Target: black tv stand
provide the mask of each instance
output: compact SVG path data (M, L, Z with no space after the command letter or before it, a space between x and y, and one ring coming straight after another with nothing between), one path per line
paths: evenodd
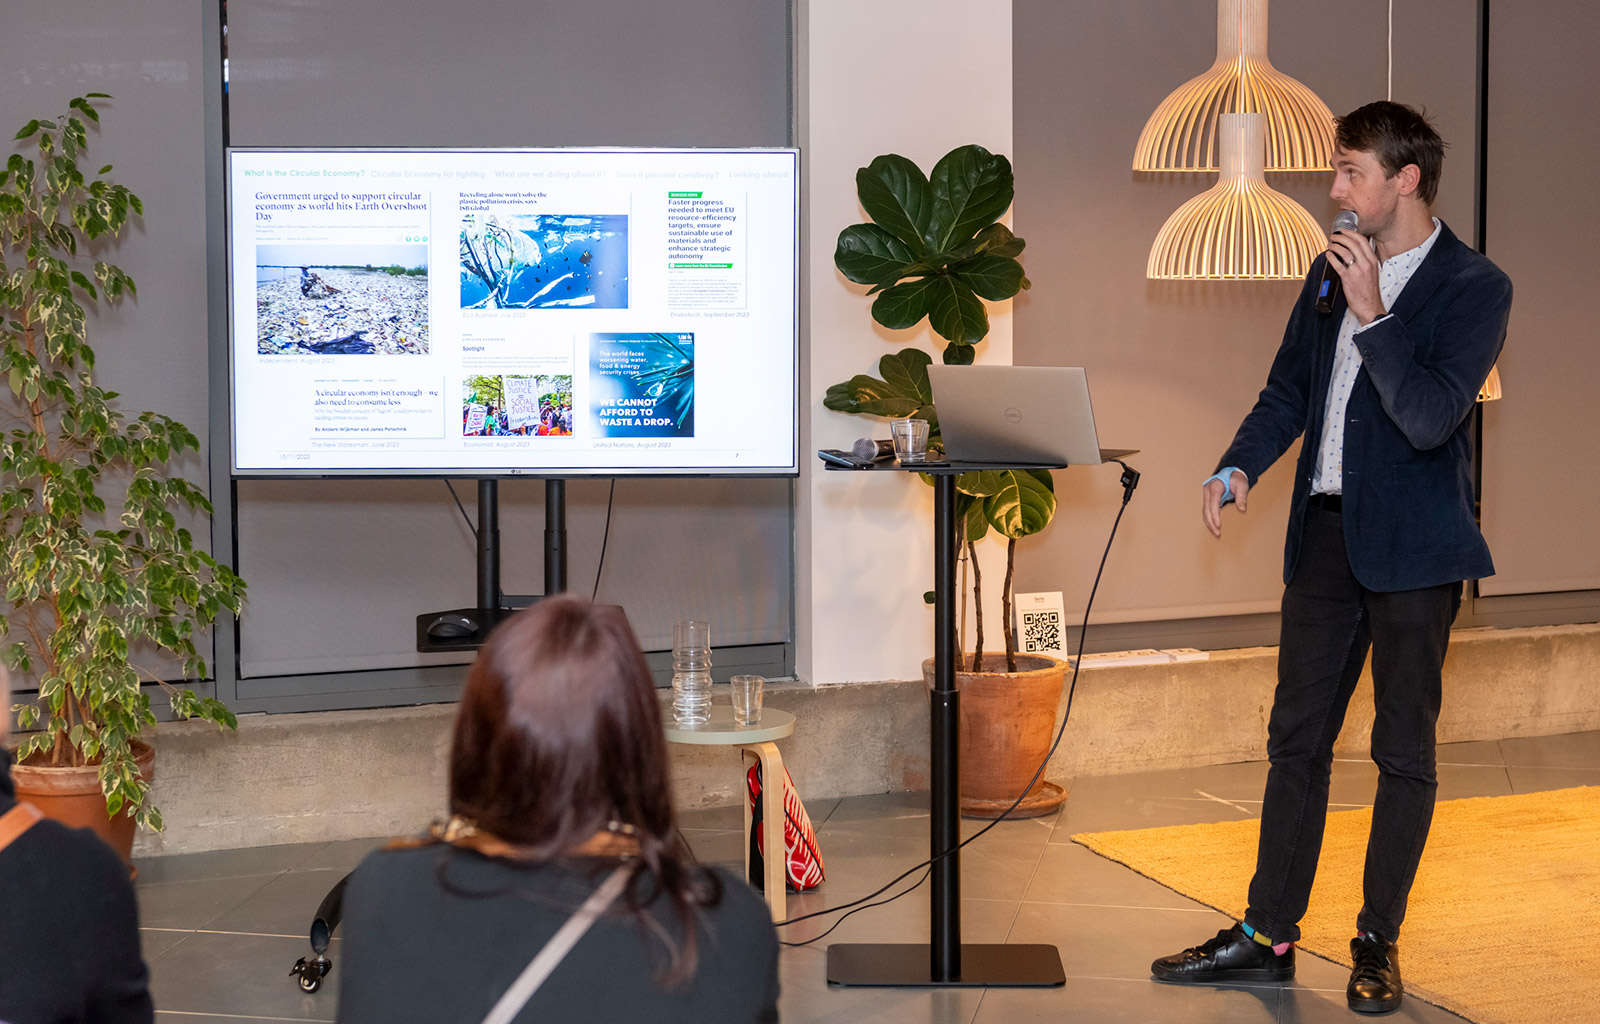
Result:
M500 557L498 479L478 479L477 526L477 606L424 613L416 617L416 649L422 653L452 652L478 649L499 622L542 597L562 592L567 588L566 505L566 479L554 478L545 479L544 594L510 600L500 588ZM448 631L457 635L437 635L436 623L460 624Z

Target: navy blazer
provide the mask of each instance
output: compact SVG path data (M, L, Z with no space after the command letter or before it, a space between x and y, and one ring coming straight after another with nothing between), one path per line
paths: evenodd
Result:
M1474 516L1471 416L1480 387L1502 350L1512 297L1512 284L1503 272L1441 225L1440 236L1399 295L1389 316L1354 337L1363 362L1347 404L1344 438L1342 519L1350 564L1356 579L1370 591L1398 591L1486 577L1494 573L1489 551ZM1218 466L1242 469L1252 484L1303 434L1294 483L1285 551L1284 582L1292 580L1301 544L1304 516L1322 435L1337 335L1347 307L1342 293L1331 314L1319 315L1313 305L1326 254L1313 262L1263 390Z

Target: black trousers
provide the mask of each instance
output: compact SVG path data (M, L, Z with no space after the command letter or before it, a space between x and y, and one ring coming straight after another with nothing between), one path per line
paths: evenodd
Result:
M1376 712L1370 754L1380 770L1363 876L1364 903L1355 927L1396 940L1429 829L1436 794L1435 729L1441 701L1441 672L1451 625L1460 606L1461 582L1415 590L1384 593L1364 589L1350 571L1339 512L1309 509L1296 573L1283 596L1278 679L1269 726L1270 769L1265 791L1256 870L1250 886L1246 923L1275 942L1298 941L1323 840L1333 746L1370 647L1372 653Z

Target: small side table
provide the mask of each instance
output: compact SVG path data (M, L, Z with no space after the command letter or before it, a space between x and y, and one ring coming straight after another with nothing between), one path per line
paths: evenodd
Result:
M741 765L750 757L760 762L763 782L764 888L773 921L786 919L786 856L784 822L784 808L788 791L788 777L775 741L793 735L795 715L766 707L758 724L747 726L736 725L730 705L713 706L709 722L697 725L680 725L672 720L669 700L663 707L666 739L670 742L692 745L737 746L742 750ZM745 877L749 878L749 858L752 817L742 771L740 784L741 802L744 809L744 851Z

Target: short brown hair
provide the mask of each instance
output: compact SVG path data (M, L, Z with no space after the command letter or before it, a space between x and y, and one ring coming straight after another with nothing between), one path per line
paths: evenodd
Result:
M1435 198L1442 170L1445 144L1425 114L1405 105L1388 101L1377 101L1363 106L1342 117L1335 117L1335 145L1342 150L1370 152L1377 158L1387 177L1392 177L1409 163L1419 168L1418 196L1430 206Z

